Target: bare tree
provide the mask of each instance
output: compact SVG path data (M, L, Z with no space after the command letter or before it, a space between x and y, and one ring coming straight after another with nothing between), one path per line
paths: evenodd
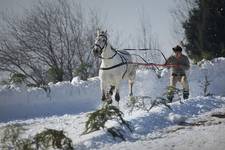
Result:
M144 59L150 63L159 63L160 60L157 59L161 59L159 54L158 51L154 51L154 49L159 49L159 44L157 39L155 35L153 34L152 29L150 18L146 17L144 12L143 10L141 14L140 12L139 23L140 21L140 28L139 26L140 33L139 31L140 35L138 36L137 43L138 41L137 45L139 48L143 48L150 49L143 52L144 51L138 53L143 56Z
M30 82L33 82L38 85L47 83L47 76L54 74L54 81L71 80L74 75L80 75L82 79L86 79L91 75L96 75L95 71L88 68L97 68L93 66L98 64L90 56L90 49L94 39L94 33L99 23L99 19L98 16L90 16L91 22L88 24L82 11L82 7L78 2L71 6L70 1L58 0L49 0L47 1L40 1L31 10L27 10L24 16L19 18L10 17L4 17L3 20L6 24L7 30L4 35L8 36L1 37L0 46L0 69L4 71L21 73L25 75L29 78Z
M141 18L140 25L140 30L141 35L138 41L139 41L140 46L145 47L152 49L158 48L159 47L157 39L154 35L152 31L152 27L151 24L150 19L144 18L142 20Z
M85 79L86 78L91 76L95 76L98 75L98 71L100 64L100 59L93 57L93 56L90 50L94 45L94 41L96 36L96 32L98 28L102 28L101 20L100 19L100 15L97 10L91 9L88 15L88 22L87 20L88 27L86 27L85 32L85 43L87 51L90 51L86 54L89 54L85 57L86 67L85 65L82 72L81 72ZM80 67L85 64L83 64L81 62Z
M182 23L185 22L186 19L189 18L189 14L190 10L196 7L198 7L196 3L196 0L173 0L175 4L175 8L171 10L171 14L173 19L173 33L174 38L180 41L181 40L185 40L184 35L184 31Z

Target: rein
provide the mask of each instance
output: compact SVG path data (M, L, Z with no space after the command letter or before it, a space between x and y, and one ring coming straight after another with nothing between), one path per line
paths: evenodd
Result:
M167 67L178 67L178 65L174 64L161 64L147 63L142 63L128 62L124 62L120 63L116 65L110 67L100 68L102 70L108 70L121 66L127 64L125 65L130 64L139 65L148 66L152 66Z
M152 63L148 63L144 58L137 54L129 54L135 56L136 56L142 59L145 63L139 63L131 62L127 62L125 57L121 55L120 54L120 53L125 55L129 55L126 53L122 52L123 50L128 51L132 51L136 50L143 51L149 51L156 50L160 52L165 60L166 62L167 60L165 56L160 49L149 49L145 48L141 49L125 49L117 50L111 47L112 50L116 52L115 53L113 56L106 58L104 58L100 56L99 58L104 59L113 59L113 57L115 57L118 53L122 60L122 63L120 63L116 65L109 67L99 68L102 70L108 70L121 66L127 64L125 65L132 64L137 65L150 66L154 66L158 68L156 69L160 69L157 67L172 67L172 66L176 67L178 65L170 64L160 64ZM123 60L124 58L125 62Z
M122 49L120 50L133 51L137 50L140 51L150 51L155 50L160 52L165 60L166 62L167 60L165 56L160 49L153 49L143 48L141 49Z

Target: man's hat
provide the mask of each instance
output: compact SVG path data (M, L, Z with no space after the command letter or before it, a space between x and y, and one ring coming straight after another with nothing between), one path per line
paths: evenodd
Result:
M178 44L176 47L172 48L174 52L181 52L182 50L182 49Z

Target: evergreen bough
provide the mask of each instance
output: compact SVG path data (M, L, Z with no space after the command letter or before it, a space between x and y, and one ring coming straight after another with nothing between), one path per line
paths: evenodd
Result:
M123 140L125 140L125 139L122 132L123 132L123 129L114 127L108 128L105 125L105 123L110 120L115 120L122 126L124 126L129 129L130 132L132 132L132 129L130 123L125 120L124 120L122 116L124 115L122 111L121 111L116 107L112 105L105 105L104 107L90 114L89 115L88 119L86 122L85 126L85 130L83 133L83 134L87 134L101 129L107 129L107 133L108 131L114 138L117 137Z
M12 125L8 125L5 127L4 127L3 131L3 135L1 139L1 143L3 143L2 149L8 149L12 148L11 149L16 146L17 147L21 141L19 141L19 138L20 134L24 132L26 130L21 126L23 125L18 124L14 124Z
M50 129L46 129L46 130L38 134L34 137L35 144L37 149L41 148L42 149L46 149L50 147L66 150L73 150L72 141L70 138L66 137L63 130L57 131L59 130Z
M43 150L51 148L55 149L68 150L73 150L72 141L70 138L66 137L63 131L62 130L60 131L52 129L47 129L37 134L32 138L23 138L25 139L20 138L20 135L26 130L19 124L14 124L16 125L12 125L6 126L3 132L3 138L1 139L1 143L3 143L2 147L0 147L4 150L14 149L17 150Z

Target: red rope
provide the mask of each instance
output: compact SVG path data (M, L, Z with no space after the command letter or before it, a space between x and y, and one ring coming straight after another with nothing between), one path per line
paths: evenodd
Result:
M132 62L128 64L142 65L145 66L156 66L169 67L179 67L179 65L175 64L162 64L148 63L150 64L146 63L138 63Z

